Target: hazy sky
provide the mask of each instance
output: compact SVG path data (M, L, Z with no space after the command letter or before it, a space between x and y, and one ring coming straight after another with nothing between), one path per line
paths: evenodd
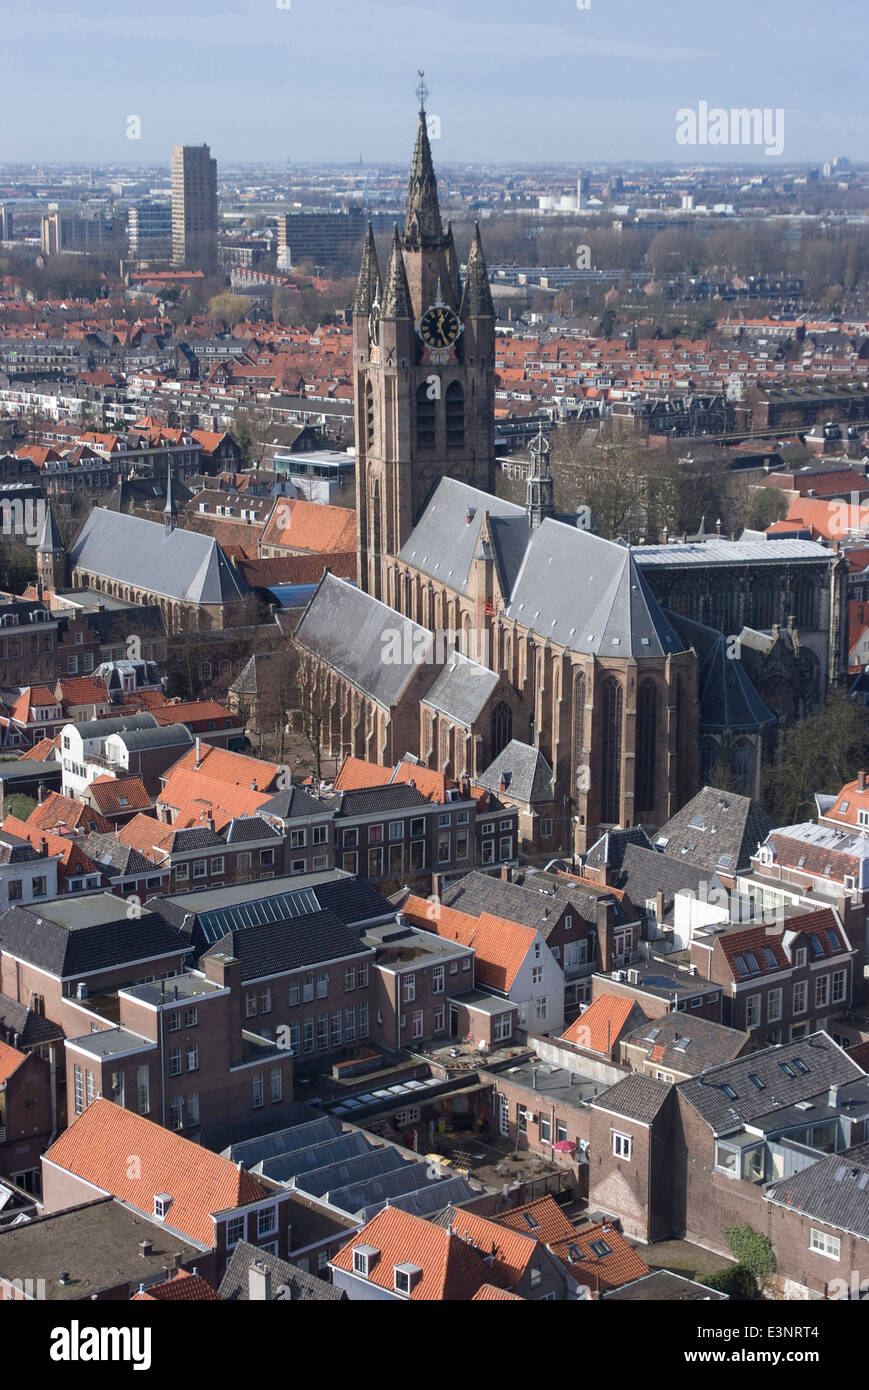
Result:
M675 143L676 109L697 106L784 108L785 138L781 159L756 157L768 166L842 154L869 160L868 0L595 0L583 11L574 0L237 0L133 0L115 5L102 0L0 0L0 160L166 161L173 144L208 141L217 160L408 160L413 141L416 71L425 68L430 111L442 120L436 162L689 160L694 152ZM698 149L703 159L754 156L754 150ZM142 140L126 138L129 115L141 117Z

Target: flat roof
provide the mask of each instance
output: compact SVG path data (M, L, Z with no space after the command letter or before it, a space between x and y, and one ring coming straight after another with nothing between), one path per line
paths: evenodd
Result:
M116 1056L135 1051L147 1050L157 1046L153 1041L121 1027L116 1027L66 1040L68 1045L77 1047L98 1058Z
M295 875L286 875L280 878L213 889L195 890L183 894L161 895L160 900L186 907L197 915L207 911L240 903L297 891L306 887L314 887L318 884L355 877L341 870L334 869Z
M161 1223L149 1221L112 1198L104 1198L0 1231L0 1277L7 1280L45 1279L44 1296L46 1301L81 1301L105 1289L127 1282L135 1290L142 1281L160 1281L178 1253L186 1263L202 1259L202 1250L176 1234L167 1232ZM152 1253L143 1257L138 1246L141 1241L152 1242ZM63 1286L59 1281L60 1272L68 1273L71 1281Z
M71 929L77 929L126 919L127 913L124 899L106 891L73 898L55 899L45 903L27 904L28 909L35 915Z
M125 987L118 991L144 1003L154 1005L168 1005L220 992L223 987L213 981L193 975L186 974L172 977L168 980Z
M574 1073L547 1063L529 1061L514 1067L499 1071L497 1075L509 1080L509 1084L525 1088L557 1101L571 1105L587 1104L612 1086L609 1082L597 1081L580 1073Z

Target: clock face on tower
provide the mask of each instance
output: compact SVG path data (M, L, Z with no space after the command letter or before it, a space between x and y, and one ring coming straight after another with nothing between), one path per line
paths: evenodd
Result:
M463 325L457 314L448 306L437 304L425 311L420 320L418 327L418 332L424 344L430 349L437 352L448 351L456 342L463 331Z

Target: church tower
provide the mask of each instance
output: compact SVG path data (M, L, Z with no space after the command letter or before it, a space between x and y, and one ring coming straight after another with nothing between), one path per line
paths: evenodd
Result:
M68 581L68 562L67 553L50 500L46 506L43 528L36 550L37 581L41 590L53 593L65 588Z
M354 307L354 343L358 576L361 589L389 603L385 574L388 558L399 553L441 477L449 476L491 493L494 489L494 311L479 229L475 231L463 288L451 226L442 225L424 102L427 92L421 82L419 121L403 230L396 225L385 273L381 275L371 227L366 239Z

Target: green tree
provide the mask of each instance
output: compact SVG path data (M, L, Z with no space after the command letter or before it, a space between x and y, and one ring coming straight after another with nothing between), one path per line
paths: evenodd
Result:
M734 1301L750 1301L758 1298L758 1286L755 1277L744 1265L738 1265L719 1270L704 1278L703 1282L708 1287L726 1294Z
M788 510L788 499L780 488L760 487L752 490L747 511L746 524L751 529L765 531L772 523L785 517Z
M30 815L36 808L37 804L36 800L21 793L15 793L3 799L2 808L4 816L11 815L22 821L27 821Z
M724 1234L734 1254L740 1263L759 1283L777 1271L777 1262L773 1247L769 1238L745 1224L726 1228Z
M869 765L869 711L844 694L833 694L825 709L785 730L775 759L764 775L761 798L764 806L777 825L793 824L813 816L815 793L837 794L845 783L855 779L859 771Z

